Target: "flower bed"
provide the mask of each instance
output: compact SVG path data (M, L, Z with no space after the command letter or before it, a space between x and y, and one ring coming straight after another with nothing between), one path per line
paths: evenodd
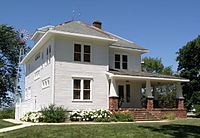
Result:
M104 110L100 109L100 110L76 110L72 111L70 115L70 120L73 121L94 121L98 119L106 119L111 117L112 112L108 111L109 110Z
M33 122L37 123L42 121L44 116L43 115L42 113L38 112L29 112L27 113L23 116L24 117L20 119L23 121L29 122Z

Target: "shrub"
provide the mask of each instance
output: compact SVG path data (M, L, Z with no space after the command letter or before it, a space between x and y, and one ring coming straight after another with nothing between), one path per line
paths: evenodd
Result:
M41 112L43 116L43 120L41 121L45 122L50 123L55 123L64 122L66 118L66 111L63 107L59 106L54 106L56 105L52 104L47 107L42 108Z
M196 105L198 104L194 105L194 109L195 109L194 113L198 116L200 116L200 105Z
M33 122L37 123L42 121L43 120L43 116L41 112L29 112L27 113L23 116L24 117L20 119L23 121L29 122Z
M7 119L11 118L14 119L15 117L15 109L13 106L12 108L6 109L2 111L0 111L0 119Z
M168 120L174 120L175 118L174 113L169 113L171 114L166 114L161 116L162 121L163 120L167 119Z
M114 121L127 122L133 122L134 120L133 116L129 113L125 112L115 112L112 117L113 122Z
M108 121L108 118L110 118L111 112L107 110L99 109L101 110L82 110L84 111L76 110L71 112L70 119L72 121L96 121L100 122L104 121Z

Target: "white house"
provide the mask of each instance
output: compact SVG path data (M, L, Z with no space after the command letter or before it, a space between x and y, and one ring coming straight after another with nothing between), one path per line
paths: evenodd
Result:
M141 89L146 87L147 105L146 111L149 110L153 111L153 98L151 86L159 84L173 83L177 84L177 91L178 107L176 111L182 112L183 117L186 111L183 106L183 100L181 82L189 82L186 79L163 75L153 74L141 72L141 55L149 51L148 50L132 42L103 30L102 29L102 23L98 21L93 22L91 26L79 21L71 21L55 26L47 26L37 29L32 38L35 43L34 47L31 50L24 58L21 63L26 65L25 88L25 98L21 103L17 103L16 108L16 119L21 118L24 113L31 111L38 111L43 107L53 104L60 105L69 110L73 110L78 109L82 110L91 109L108 109L112 110L131 109L138 109L142 108L141 101ZM123 98L123 104L122 102L119 108L119 101Z

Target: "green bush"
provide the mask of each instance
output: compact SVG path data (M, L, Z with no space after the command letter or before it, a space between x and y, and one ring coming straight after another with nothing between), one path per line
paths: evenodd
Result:
M56 106L53 104L49 105L48 107L42 108L41 112L43 116L43 118L42 122L53 123L55 123L64 122L66 118L66 113L67 113L65 109L64 108L60 106Z
M3 110L4 111L0 111L0 119L10 119L10 118L14 119L15 117L15 109L13 106L12 108Z
M162 121L163 120L167 119L168 120L174 120L175 118L174 113L169 113L171 114L166 114L161 116Z
M116 121L125 122L133 122L134 120L133 116L129 113L125 112L115 112L112 117L111 121L115 121L116 123Z
M198 116L200 116L200 105L196 105L198 104L194 105L195 112L194 113Z
M107 117L105 118L95 118L94 121L97 122L111 122L113 120L111 118Z

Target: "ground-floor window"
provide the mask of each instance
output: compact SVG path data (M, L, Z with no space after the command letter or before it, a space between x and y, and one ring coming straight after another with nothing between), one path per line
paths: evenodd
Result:
M91 100L91 80L89 79L80 79L78 78L76 79L77 78L73 79L73 100Z

